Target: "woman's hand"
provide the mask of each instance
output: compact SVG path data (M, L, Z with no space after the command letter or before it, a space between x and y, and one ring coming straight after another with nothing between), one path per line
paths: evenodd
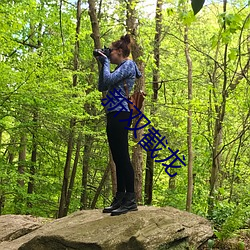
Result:
M97 56L96 59L102 64L104 64L105 60L108 59L106 55L99 51L97 52L101 55L99 56Z

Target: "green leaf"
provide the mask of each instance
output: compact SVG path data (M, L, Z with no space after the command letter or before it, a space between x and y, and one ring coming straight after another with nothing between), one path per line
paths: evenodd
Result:
M167 12L168 16L172 16L174 13L174 9L172 8L167 8Z
M202 8L204 4L205 0L192 0L192 3L191 3L193 11L194 11L194 15L196 15Z
M232 36L230 30L231 29L227 29L226 31L222 33L221 38L222 36L222 41L224 44L228 44L231 40Z
M184 24L190 26L192 22L194 22L196 18L195 17L192 11L191 10L187 12L182 12L181 19L182 17L183 23Z
M221 233L217 231L218 232L214 232L214 233L219 240L222 240L223 238L222 234Z
M238 51L238 49L233 48L232 50L231 48L229 55L228 56L230 61L234 61L237 57Z
M209 249L212 249L215 243L214 240L209 239L208 241L208 245Z

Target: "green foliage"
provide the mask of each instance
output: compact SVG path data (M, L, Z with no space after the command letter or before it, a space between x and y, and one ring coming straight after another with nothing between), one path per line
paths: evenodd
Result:
M243 242L239 242L238 245L239 250L245 250L245 243Z
M53 1L3 1L0 6L0 183L0 199L4 199L2 214L13 213L30 214L47 217L55 217L57 212L67 152L68 138L71 131L69 123L71 118L76 118L72 164L75 154L77 136L82 135L80 154L69 212L74 212L80 208L82 191L82 167L88 165L87 206L89 208L100 183L109 160L109 152L105 129L106 123L105 113L101 104L101 94L97 89L98 72L96 63L92 58L93 43L90 19L84 4L81 18L79 70L73 71L76 16L76 7L63 1L62 18L62 27L60 27L59 6ZM227 92L225 118L223 122L222 140L221 167L218 177L218 186L214 196L214 206L211 220L214 222L218 238L225 239L242 227L249 213L245 208L250 202L250 161L248 120L247 116L250 104L248 80L243 77L237 86L233 87L249 57L247 38L249 34L249 8L244 8L243 3L237 2L228 3L228 11L224 14L221 3L213 3L203 7L205 1L192 1L193 12L187 1L169 1L163 8L162 33L160 52L160 65L158 72L161 80L165 81L159 87L157 102L153 103L151 99L153 92L153 69L156 69L154 55L155 19L146 9L133 6L140 14L136 26L139 43L144 52L141 58L145 65L145 86L147 94L144 113L168 141L168 146L174 150L178 149L188 160L187 137L187 108L190 103L192 107L192 136L194 160L193 166L194 186L192 212L206 217L208 208L207 198L210 191L210 179L213 160L212 153L214 145L214 127L217 121L219 105L224 101L221 94L224 81L223 65L225 44L228 46L227 57ZM154 163L153 198L152 205L163 206L171 206L185 210L188 180L187 175L187 166L177 169L178 175L170 180L161 163ZM126 1L104 1L100 13L100 29L102 45L108 45L126 32ZM193 100L189 103L187 99L187 65L183 40L185 26L189 26L188 37L193 68ZM96 208L101 208L109 201L106 197L111 194L111 182L108 178L96 203ZM23 162L19 160L20 140L22 135L26 136L26 158ZM30 160L35 140L37 147L37 159L35 163ZM33 178L34 188L32 195L27 193L28 182ZM78 77L78 85L72 88L72 78L75 73ZM165 158L170 155L167 147L159 156ZM17 167L22 163L24 167L24 173L20 174ZM130 151L135 144L130 133ZM24 187L17 184L19 179L24 180ZM34 165L36 174L32 175L30 169ZM143 151L144 167L147 153ZM37 121L33 120L35 114L39 115ZM194 16L202 9L203 14ZM236 154L240 144L240 154ZM226 29L222 28L225 21ZM90 153L85 149L90 147ZM238 142L241 134L242 141ZM236 204L243 205L236 208ZM37 47L39 41L41 45Z
M215 243L214 240L209 239L208 242L208 249L211 250L212 250Z
M236 206L232 203L228 203L228 201L226 200L224 201L219 201L215 203L215 206L213 210L212 218L211 218L215 224L215 225L219 226L223 224L227 219L227 218L233 214L235 207Z
M227 239L233 236L237 233L239 229L243 228L246 226L246 222L250 215L250 210L249 206L243 206L239 204L234 210L225 220L221 225L220 230L216 231L215 234L216 235L218 239L223 240Z

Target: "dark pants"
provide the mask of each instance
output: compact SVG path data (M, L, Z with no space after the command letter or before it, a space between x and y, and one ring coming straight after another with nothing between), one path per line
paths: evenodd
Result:
M106 130L109 144L114 162L116 166L117 188L117 192L134 192L134 171L130 160L128 146L128 130L124 128L128 126L128 121L122 122L118 120L124 119L128 119L130 112L121 111L115 118L114 115L118 112L111 112L107 114L107 123ZM129 125L131 127L131 121Z

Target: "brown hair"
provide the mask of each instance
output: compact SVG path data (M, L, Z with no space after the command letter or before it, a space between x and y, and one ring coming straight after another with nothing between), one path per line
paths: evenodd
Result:
M125 36L121 36L120 39L121 40L118 40L112 43L112 46L117 49L122 49L123 53L124 58L125 57L128 57L130 53L130 48L131 40L130 35L126 34Z

